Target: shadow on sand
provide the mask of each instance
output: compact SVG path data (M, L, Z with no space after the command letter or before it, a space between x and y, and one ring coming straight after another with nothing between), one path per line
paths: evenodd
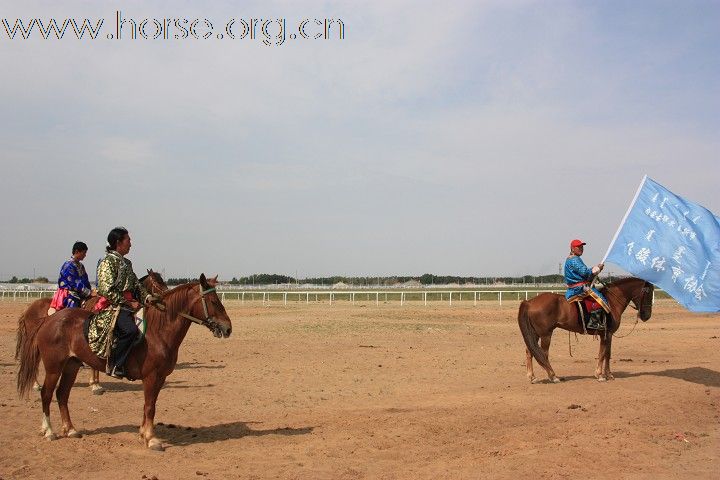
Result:
M720 387L720 372L701 367L691 367L680 369L669 369L661 371L651 372L640 372L630 373L622 371L614 371L613 374L616 379L620 379L637 377L651 375L678 379L710 387ZM597 380L593 375L570 375L570 376L561 376L562 382L566 382L582 380ZM536 384L545 384L552 383L546 379L540 379Z
M132 382L114 380L110 382L101 380L100 383L107 392L114 392L143 391L143 385L142 380L136 380ZM162 389L170 389L209 388L214 386L214 384L210 384L200 385L196 384L180 385L186 381L170 381L165 383ZM88 382L76 382L73 388L85 388L89 387Z
M258 424L263 422L238 422L199 427L190 427L178 425L158 423L155 430L157 436L167 441L169 447L211 443L233 439L240 439L246 437L272 435L291 436L311 434L315 427L301 427L297 428L285 427L266 429L252 429L247 425ZM91 430L85 430L81 433L87 436L99 434L138 433L140 425L117 425L115 426L103 427Z
M227 367L223 364L218 364L210 365L197 362L178 362L175 367L176 370L183 369L223 369Z
M678 379L710 387L720 387L720 372L701 367L691 367L680 369L670 369L654 372L639 372L635 373L615 372L614 374L616 378L628 378L649 375L659 376Z

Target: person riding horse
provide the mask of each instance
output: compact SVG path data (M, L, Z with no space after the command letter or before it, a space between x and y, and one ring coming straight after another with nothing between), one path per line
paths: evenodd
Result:
M585 242L577 239L571 241L570 246L571 251L565 262L564 269L564 275L567 288L565 297L569 302L582 301L585 297L589 296L606 312L610 312L607 300L597 289L591 286L592 278L604 269L604 264L601 263L591 268L587 267L581 258L584 251ZM592 315L587 328L592 329L603 328L603 323L596 317Z
M86 256L88 248L84 242L78 241L73 244L71 258L62 265L58 280L58 288L53 297L48 310L48 316L64 308L77 308L81 307L83 302L95 294L89 281L88 276L82 262Z
M102 358L107 358L106 373L116 378L125 378L125 362L133 344L138 337L139 331L134 318L135 314L141 307L140 300L146 305L154 298L138 280L133 270L130 260L124 257L130 252L131 240L127 230L123 227L116 227L109 232L107 239L108 243L106 255L100 263L98 269L98 283L97 288L100 298L94 309L95 317L90 323L88 338L91 350Z

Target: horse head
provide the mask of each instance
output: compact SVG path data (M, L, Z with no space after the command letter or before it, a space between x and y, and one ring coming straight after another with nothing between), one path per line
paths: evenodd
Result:
M168 286L167 285L160 274L156 272L151 269L147 269L147 276L140 280L145 281L145 285L150 294L159 295L168 290Z
M638 316L642 321L646 321L650 319L652 313L652 309L654 286L652 283L645 281L639 292L633 296L632 301L638 312Z
M191 320L205 326L218 338L226 338L230 336L232 329L232 323L223 306L216 292L215 287L217 284L217 276L209 279L203 274L200 275L198 289L192 289L191 294L197 297L190 301L192 306L188 315L182 315Z

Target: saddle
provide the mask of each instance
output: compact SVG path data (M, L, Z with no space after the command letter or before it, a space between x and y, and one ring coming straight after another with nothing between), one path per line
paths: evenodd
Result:
M587 297L571 299L573 303L577 305L578 313L579 318L584 330L607 330L610 317L608 313L603 309L602 305L595 300L592 296L585 296Z

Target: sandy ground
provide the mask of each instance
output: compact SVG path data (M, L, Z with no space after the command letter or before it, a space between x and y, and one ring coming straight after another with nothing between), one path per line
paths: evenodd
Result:
M125 479L266 478L649 478L719 478L720 464L720 315L690 314L671 301L657 302L650 322L639 325L627 338L617 338L613 346L615 381L599 384L593 376L598 341L588 337L572 338L573 357L569 356L567 332L556 331L550 357L564 383L531 385L525 377L524 348L516 322L518 303L441 306L356 305L336 304L273 306L226 304L235 327L230 339L215 339L207 330L193 325L180 351L179 363L159 397L156 419L166 452L145 450L137 433L142 414L142 383L122 382L103 376L106 395L92 396L83 370L70 398L71 415L83 438L46 441L38 434L41 416L39 398L19 399L15 390L17 366L13 360L16 322L26 303L0 302L0 402L6 429L0 440L0 478L121 478ZM628 335L635 318L628 311L618 334ZM55 403L51 413L56 429L61 424Z

